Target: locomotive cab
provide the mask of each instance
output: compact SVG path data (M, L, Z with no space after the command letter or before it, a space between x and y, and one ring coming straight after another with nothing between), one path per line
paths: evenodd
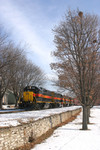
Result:
M23 108L32 106L35 102L36 103L37 92L38 93L39 93L39 89L37 87L33 86L26 86L23 91L23 96L20 100L19 107Z

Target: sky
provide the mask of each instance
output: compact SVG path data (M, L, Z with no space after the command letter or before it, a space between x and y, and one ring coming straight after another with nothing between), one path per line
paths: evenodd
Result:
M46 75L50 78L53 76L53 72L51 70L50 65L53 61L54 63L54 59L50 53L56 49L54 42L53 43L54 38L54 34L52 30L53 28L54 30L55 25L58 25L63 18L66 12L69 8L73 10L79 9L80 10L84 12L94 13L100 16L100 1L98 0L0 0L0 24L2 24L3 25L5 30L9 32L11 38L16 44L21 43L26 45L27 58L28 57L34 63L43 69Z

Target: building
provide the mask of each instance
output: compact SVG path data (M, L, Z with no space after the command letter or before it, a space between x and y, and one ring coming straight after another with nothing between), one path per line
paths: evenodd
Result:
M12 91L8 89L5 93L4 97L3 98L2 103L6 105L15 104L16 102L15 96L14 95Z

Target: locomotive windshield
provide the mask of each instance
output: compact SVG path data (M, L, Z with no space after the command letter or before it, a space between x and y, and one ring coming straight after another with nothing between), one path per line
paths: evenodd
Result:
M33 86L28 86L24 88L24 91L31 91L35 93L38 93L39 91L39 89L37 87Z

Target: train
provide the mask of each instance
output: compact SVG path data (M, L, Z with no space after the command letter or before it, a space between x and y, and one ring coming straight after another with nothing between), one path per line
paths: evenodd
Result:
M75 105L73 103L73 99L71 97L67 97L61 94L51 91L45 89L41 87L31 86L26 86L23 91L22 97L19 100L18 104L19 108L28 108L37 109L50 108L54 108L63 107Z

